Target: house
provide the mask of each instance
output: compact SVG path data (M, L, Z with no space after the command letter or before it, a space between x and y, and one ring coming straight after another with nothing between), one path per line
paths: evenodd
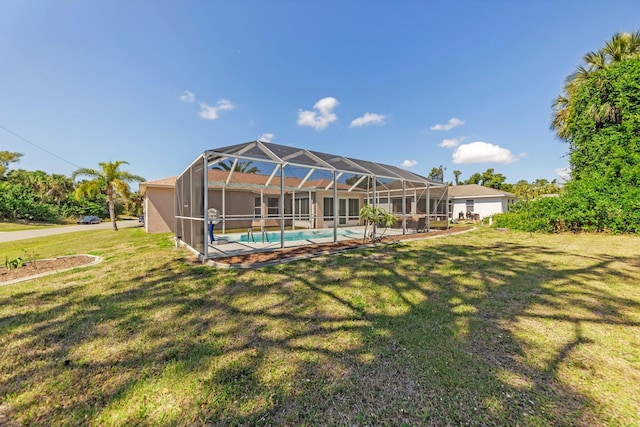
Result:
M223 170L209 169L208 174L209 191L208 198L210 206L224 207L225 220L222 226L222 233L226 228L245 229L255 225L254 218L261 218L262 224L267 226L274 225L269 218L278 218L280 206L280 191L267 185L270 175L233 172L233 181L240 187L233 187L231 182L226 182L230 172ZM290 225L302 228L320 228L329 227L333 224L328 218L332 213L332 203L325 199L333 196L329 179L319 179L305 182L301 187L302 178L286 177L285 182L286 188L297 188L298 192L291 192L285 199L285 212L291 216ZM174 231L176 194L175 190L176 176L157 180L140 183L140 191L144 196L145 230L150 233ZM344 211L339 225L359 225L359 210L364 201L364 193L355 189L340 199L340 209ZM351 187L338 182L338 190L341 195ZM313 188L312 192L307 189Z
M271 175L238 172L234 172L229 180L229 172L225 170L208 169L208 203L221 209L224 204L225 220L219 230L224 233L226 229L246 229L256 225L255 218L261 218L263 225L270 226L275 225L275 219L279 218L280 200L280 189L268 185ZM333 199L332 180L325 178L304 181L304 178L286 177L285 213L288 219L287 225L299 228L329 228L333 226ZM144 198L143 206L145 218L144 228L148 233L175 232L176 177L168 177L140 183L139 189ZM373 202L367 197L366 187L338 182L337 186L339 219L338 226L360 226L359 210L364 204ZM407 226L412 226L413 217L426 214L429 210L439 214L432 219L439 219L445 216L445 204L443 198L446 194L441 187L436 186L432 191L428 208L425 192L416 190L406 191L405 214L410 215ZM401 186L396 182L380 188L376 198L376 205L399 216L403 213Z
M326 153L259 141L245 143L203 151L179 176L141 183L140 192L144 195L145 227L148 232L173 231L177 243L186 245L204 260L215 255L216 247L207 239L208 221L207 211L216 209L215 230L224 235L246 233L247 239L254 228L261 230L272 227L280 230L280 247L285 247L285 230L307 229L311 230L333 228L333 241L337 241L337 228L363 225L359 212L365 204L381 208L395 215L401 233L429 231L431 227L448 227L448 186L395 166Z
M455 219L462 217L467 218L481 219L487 217L497 214L506 212L511 204L517 200L515 195L511 193L475 184L468 184L464 185L449 186L449 206L450 218Z

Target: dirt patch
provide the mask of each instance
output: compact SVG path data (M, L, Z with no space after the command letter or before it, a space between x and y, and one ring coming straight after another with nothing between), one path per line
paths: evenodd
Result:
M17 268L8 270L4 268L0 270L0 283L46 273L87 265L95 261L95 257L84 255L75 255L69 256L39 260L28 262L24 266Z
M264 252L251 253L220 258L214 258L215 262L233 265L242 264L256 264L276 262L298 257L315 255L324 252L333 252L342 250L355 248L363 246L362 239L355 239L345 241L307 245L297 247L280 249ZM378 242L383 243L392 243L403 240L427 238L469 230L474 227L458 227L445 230L432 231L427 233L411 234L396 236L386 236Z

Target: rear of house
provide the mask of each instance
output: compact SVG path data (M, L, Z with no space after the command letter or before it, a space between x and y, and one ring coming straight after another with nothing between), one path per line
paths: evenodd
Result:
M268 227L277 226L277 221L280 217L280 192L265 185L270 176L266 175L234 172L233 179L243 183L243 188L224 187L228 172L213 169L208 171L209 177L208 201L210 205L221 211L224 205L225 221L215 228L223 232L230 229L244 229L264 225ZM334 224L334 202L331 181L326 179L305 181L305 187L313 189L284 193L284 207L287 218L285 225L297 228L331 228ZM145 230L150 233L167 232L175 232L175 187L177 176L140 183L140 191L144 196ZM432 221L443 220L447 217L445 199L446 193L442 188L432 188L429 194L425 193L409 192L405 197L404 213L408 215L407 227L420 229L424 228L427 211L433 214ZM374 202L368 198L366 190L338 182L337 189L338 227L363 225L358 213L363 205ZM398 217L397 227L402 227L403 199L400 188L389 187L386 191L380 191L376 197L375 204ZM293 188L300 187L301 178L286 178L286 185ZM262 219L262 224L256 223L255 219ZM252 219L247 219L247 212Z

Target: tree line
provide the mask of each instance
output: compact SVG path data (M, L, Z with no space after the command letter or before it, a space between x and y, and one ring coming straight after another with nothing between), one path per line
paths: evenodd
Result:
M514 184L506 182L507 178L501 173L496 173L493 168L488 168L486 171L473 173L468 179L464 180L459 179L463 172L457 170L453 171L455 182L449 182L448 185L460 185L475 184L515 194L518 199L533 199L544 195L557 194L562 191L562 187L555 179L551 181L542 178L529 182L526 180L520 180ZM443 166L433 167L428 176L431 179L438 181L443 182L444 170Z
M49 174L41 170L29 171L22 169L10 169L10 164L19 162L23 154L0 150L0 219L12 221L63 222L71 218L75 219L87 215L93 215L103 218L109 217L117 231L115 219L120 215L138 216L142 214L143 197L137 192L131 192L129 184L136 181L141 182L144 178L119 169L124 164L129 164L125 161L107 162L99 163L100 169L82 168L74 171L71 177L60 174ZM79 177L87 177L79 182L74 181Z
M566 78L563 93L557 97L553 103L551 127L559 139L568 145L568 156L572 175L559 197L520 202L508 213L501 216L496 221L499 226L534 231L558 232L563 231L589 231L623 233L638 233L640 229L640 96L640 31L633 33L617 33L597 51L587 53L574 72Z

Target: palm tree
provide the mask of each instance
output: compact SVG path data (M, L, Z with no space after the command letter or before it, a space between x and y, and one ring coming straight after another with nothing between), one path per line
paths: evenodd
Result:
M561 140L567 140L570 136L568 132L568 121L570 114L571 99L586 80L593 76L595 72L612 64L640 54L640 31L633 33L617 33L598 51L587 53L583 58L584 64L579 65L573 73L565 79L564 93L555 99L552 106L553 110L551 128ZM606 87L602 87L602 106L592 108L587 112L595 122L598 127L606 123L616 123L619 119L619 109L608 100Z
M27 185L33 189L34 193L40 197L42 202L44 202L46 194L48 190L48 183L49 177L47 173L40 170L35 170L27 173Z
M618 62L629 57L636 55L640 52L640 31L633 33L616 33L609 42L606 43L603 51L608 60L608 63Z
M218 165L213 168L214 169L229 171L233 170L234 172L238 172L251 174L255 174L259 172L259 168L255 166L251 166L253 162L251 161L242 162L242 161L237 162L234 168L234 162L229 159L228 164L223 162L219 163Z
M453 173L455 177L455 185L459 185L459 178L462 173L462 172L458 170L454 170Z
M366 204L360 209L359 216L364 222L365 226L363 238L363 244L367 237L370 237L372 241L376 240L376 232L375 225L384 225L385 228L380 238L384 235L388 228L394 225L397 220L397 218L392 214L379 207L374 207L368 204ZM371 229L371 236L367 236L367 230L370 225Z
M46 195L52 199L57 203L58 207L60 207L62 201L64 201L69 193L73 190L74 186L73 180L69 178L64 175L58 174L51 174L48 179L48 190Z
M114 162L103 162L99 163L101 170L97 170L88 168L81 168L73 172L71 176L73 180L80 175L92 178L91 180L80 183L76 189L76 198L78 199L84 195L93 196L103 191L106 195L108 200L110 219L113 225L113 229L117 232L114 198L114 193L119 194L127 200L130 194L130 188L128 183L135 181L140 182L145 180L145 178L118 169L123 164L128 164L128 162L119 160Z

